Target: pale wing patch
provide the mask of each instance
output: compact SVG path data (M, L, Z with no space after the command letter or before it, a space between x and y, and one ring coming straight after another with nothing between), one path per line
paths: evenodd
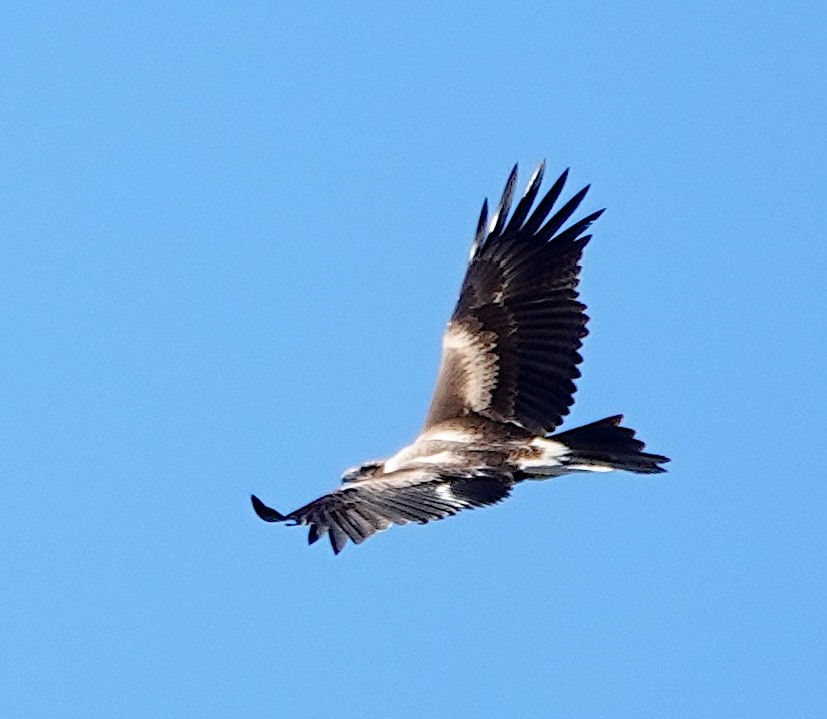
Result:
M498 358L495 351L496 343L496 335L492 332L476 332L461 324L451 323L446 331L443 342L445 356L462 371L458 379L462 384L460 390L469 408L473 411L478 412L490 407L499 371Z
M464 444L468 444L476 442L480 439L477 434L468 430L441 427L427 430L420 435L417 441L450 442Z
M387 474L404 468L424 464L440 465L463 464L466 460L464 456L456 451L478 441L478 436L471 431L445 427L438 427L422 433L415 442L405 447L384 462L383 473Z
M384 465L383 474L389 474L405 467L413 467L419 465L441 465L464 464L465 460L463 456L449 450L442 449L434 451L428 447L429 443L420 440L408 446L387 460Z
M441 451L436 453L427 455L422 455L415 458L416 463L442 465L447 465L460 463L464 463L464 458L461 456L451 451Z
M604 465L590 464L570 464L565 467L569 471L598 472L608 472L613 471L617 468Z
M416 443L405 447L394 455L385 461L382 473L387 474L398 471L401 467L417 454Z
M436 487L435 492L438 497L445 500L451 501L455 501L456 498L449 484L441 484Z

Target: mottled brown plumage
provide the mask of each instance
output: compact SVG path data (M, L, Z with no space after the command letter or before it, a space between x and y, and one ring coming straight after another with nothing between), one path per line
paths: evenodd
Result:
M660 473L667 457L643 452L644 446L631 429L620 427L621 415L550 436L570 410L587 318L577 292L582 252L591 236L584 233L603 211L599 210L565 227L589 191L586 186L552 214L568 176L564 171L532 211L545 171L542 163L533 174L523 195L509 218L518 170L514 166L498 206L489 221L487 200L483 206L457 304L444 335L442 358L435 391L422 434L388 460L371 462L345 473L341 487L284 516L253 497L254 510L265 521L308 525L311 544L326 533L336 554L351 540L356 544L393 524L422 523L450 516L463 509L491 505L507 497L515 484L528 479L544 479L574 472L623 469L638 473Z

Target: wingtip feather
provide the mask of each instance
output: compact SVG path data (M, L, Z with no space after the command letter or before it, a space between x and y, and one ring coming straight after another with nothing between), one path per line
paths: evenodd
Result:
M542 183L545 174L546 164L546 160L543 158L534 170L526 186L523 196L528 197L529 195L536 194L537 190Z
M328 537L335 556L339 554L347 544L348 538L347 534L335 524L332 524L329 528Z
M251 499L254 510L261 519L268 522L279 522L284 521L286 517L263 503L257 496L251 494Z
M480 248L484 243L487 234L488 200L486 197L482 206L470 252L469 255L469 262L473 260Z
M500 200L489 224L489 235L495 235L499 234L505 225L509 211L510 211L516 185L518 170L518 163L515 163L509 175Z

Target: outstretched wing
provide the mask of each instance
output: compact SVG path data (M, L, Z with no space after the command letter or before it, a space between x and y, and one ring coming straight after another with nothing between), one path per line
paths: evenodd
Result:
M452 469L450 477L431 470L406 470L343 485L334 491L287 515L283 515L265 505L256 497L252 496L253 507L260 518L272 522L290 521L295 525L310 525L308 540L312 544L327 533L334 551L337 555L344 547L349 539L358 544L374 534L392 525L414 522L421 524L451 516L462 510L496 503L508 496L513 482L511 476L490 470L456 472Z
M489 223L487 200L482 209L458 303L444 335L442 360L435 393L426 422L427 427L474 413L495 421L515 423L536 434L547 434L559 425L572 404L581 356L577 353L587 332L585 306L578 301L577 289L580 255L590 236L582 234L601 215L601 209L562 229L590 189L585 186L549 218L553 206L561 194L569 170L564 172L532 211L544 172L544 162L535 172L509 220L509 214L518 172L514 166L497 209Z

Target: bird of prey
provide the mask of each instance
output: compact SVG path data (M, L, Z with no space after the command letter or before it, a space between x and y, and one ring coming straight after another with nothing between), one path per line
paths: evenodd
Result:
M487 199L483 204L459 297L445 332L436 389L422 431L413 442L388 459L367 462L344 473L339 488L283 516L252 495L253 508L262 520L309 526L309 544L326 535L337 555L350 540L357 544L394 524L425 523L454 515L461 510L495 504L508 497L514 486L524 481L553 478L572 473L623 470L644 474L661 473L668 457L644 452L644 445L618 415L554 434L573 402L581 347L588 319L577 292L582 251L592 236L585 232L603 212L599 210L567 225L588 191L588 185L555 210L569 172L565 170L535 206L546 163L541 163L531 176L524 193L509 217L517 179L517 165L513 167L498 205L489 220Z

